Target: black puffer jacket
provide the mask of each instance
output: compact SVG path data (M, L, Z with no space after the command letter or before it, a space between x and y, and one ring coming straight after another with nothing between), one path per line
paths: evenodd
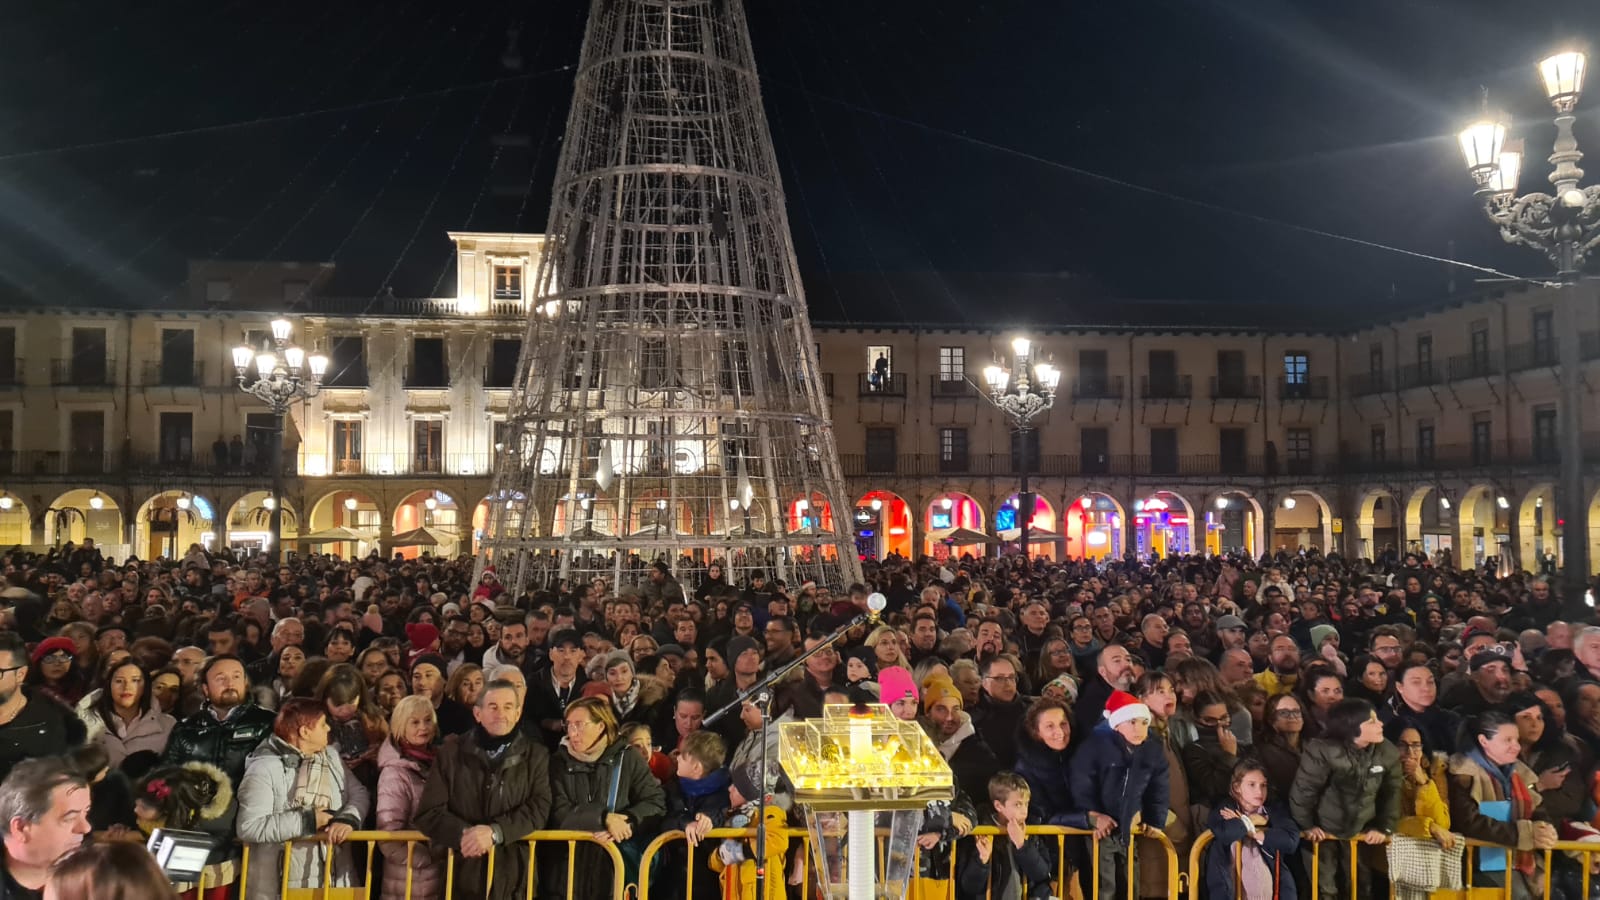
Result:
M1350 743L1318 738L1306 744L1289 798L1290 809L1296 823L1303 829L1320 828L1337 838L1347 839L1367 830L1391 833L1399 823L1402 791L1400 760L1397 748L1386 740L1360 749Z
M232 709L226 718L219 721L208 706L180 721L173 729L162 757L163 764L176 765L193 761L205 762L221 769L235 786L242 780L246 759L273 731L276 714L253 703L246 703Z

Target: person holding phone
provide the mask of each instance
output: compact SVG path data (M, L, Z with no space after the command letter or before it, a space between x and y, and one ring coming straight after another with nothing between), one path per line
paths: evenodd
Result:
M1508 698L1505 708L1512 713L1518 730L1519 760L1537 774L1537 788L1541 797L1541 808L1554 821L1561 822L1580 817L1587 801L1594 768L1593 756L1587 747L1567 733L1555 720L1549 709L1535 694L1519 691Z

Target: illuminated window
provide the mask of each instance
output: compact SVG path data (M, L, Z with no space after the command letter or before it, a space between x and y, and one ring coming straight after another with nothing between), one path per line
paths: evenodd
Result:
M494 290L493 297L498 300L521 300L523 296L523 267L519 265L494 265L493 270Z

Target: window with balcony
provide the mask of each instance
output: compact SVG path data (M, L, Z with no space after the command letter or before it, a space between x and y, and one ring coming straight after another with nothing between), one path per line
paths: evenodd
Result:
M1484 320L1478 320L1471 324L1469 334L1469 357L1475 374L1488 373L1490 364L1490 335L1488 323Z
M412 355L406 386L412 388L446 388L449 382L445 339L441 337L415 337L412 341Z
M165 467L187 466L193 464L193 414L186 412L162 412L159 416L159 457L161 464Z
M1150 473L1154 475L1176 475L1179 469L1178 432L1177 428L1151 428L1149 432L1150 448Z
M1313 466L1313 430L1308 428L1288 428L1285 434L1285 460L1289 474L1300 475L1311 474Z
M368 376L364 337L346 335L332 337L330 343L330 361L324 384L329 387L363 388L368 386Z
M941 382L953 382L962 383L965 379L965 348L960 346L947 346L939 348L939 374Z
M1248 470L1247 430L1243 428L1221 428L1219 432L1219 463L1221 474L1243 474Z
M1173 350L1150 350L1147 359L1149 372L1146 396L1154 398L1173 398L1179 395L1179 376L1176 355Z
M1543 407L1533 410L1532 433L1532 452L1535 461L1541 463L1553 463L1558 460L1559 452L1558 420L1556 408Z
M96 474L104 472L106 467L105 442L105 416L102 410L74 410L69 415L69 467L72 472L82 474Z
M1369 458L1372 462L1380 464L1386 462L1386 432L1384 426L1375 426L1370 430L1369 445Z
M897 441L897 429L890 427L867 427L865 431L865 472L872 474L887 474L894 473L896 469Z
M194 331L189 329L162 329L161 354L159 372L159 384L173 386L190 386L198 384L195 362Z
M413 421L412 474L437 474L443 472L443 421L436 419L418 419Z
M1246 397L1247 376L1245 354L1238 350L1223 350L1217 352L1217 397Z
M67 383L75 385L103 385L108 383L107 333L105 328L86 328L74 327L71 336L71 356L69 363Z
M1369 350L1369 375L1376 381L1381 382L1384 374L1384 350L1382 344L1372 344Z
M0 385L20 385L22 380L21 365L16 352L16 328L11 326L0 327Z
M1531 325L1534 362L1538 365L1549 365L1556 361L1556 348L1554 330L1554 316L1552 310L1537 310L1533 312Z
M939 430L940 472L965 472L968 468L968 434L966 428L943 428Z
M1425 376L1431 372L1433 361L1433 347L1431 334L1419 334L1416 338L1416 357L1419 373Z
M334 421L331 435L332 445L330 454L335 474L360 474L362 469L363 421L358 419L341 419Z
M514 265L494 265L493 270L493 295L496 300L523 300L523 279L524 267L518 263Z
M1475 414L1471 429L1471 457L1473 466L1485 466L1492 463L1492 421L1486 413Z
M1309 391L1309 354L1303 350L1290 350L1285 352L1283 360L1284 370L1285 397L1290 398L1305 397Z
M1102 427L1085 427L1080 430L1080 463L1083 474L1108 474L1110 469L1109 444L1109 430Z
M1026 431L1012 431L1010 435L1010 460L1012 472L1038 472L1040 464L1040 433L1038 429L1030 429Z
M1421 467L1433 466L1436 458L1435 427L1431 421L1424 420L1417 424L1416 464Z
M866 348L866 380L869 391L885 391L891 388L894 373L893 347L885 345L871 345Z
M1103 350L1086 350L1079 350L1079 374L1080 396L1095 397L1103 397L1109 393L1109 369L1107 352Z
M248 413L246 418L245 453L250 470L257 473L269 473L272 462L273 441L277 437L275 415L268 413Z
M489 368L486 374L486 386L493 388L509 388L514 385L522 344L520 339L497 338L491 342Z

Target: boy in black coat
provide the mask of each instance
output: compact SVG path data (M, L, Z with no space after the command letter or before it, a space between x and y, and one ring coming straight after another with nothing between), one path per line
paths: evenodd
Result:
M720 884L709 868L714 845L703 840L710 829L724 825L731 774L724 766L726 751L721 735L707 731L696 731L684 737L677 751L677 779L665 785L666 814L661 824L662 831L681 830L685 832L688 851L676 843L668 843L661 852L662 860L657 870L667 876L658 881L661 895L669 900L684 900L686 879L670 877L670 873L692 869L695 875L692 900L717 900L721 894ZM688 853L693 855L692 863L686 860Z
M995 900L1041 900L1052 896L1051 869L1040 838L1025 835L1031 791L1026 781L1014 773L1001 772L992 776L987 786L992 810L991 824L1002 830L1001 836L969 836L960 840L957 853L957 895L965 897L989 897Z
M1074 805L1087 819L1098 839L1099 885L1091 884L1092 865L1086 859L1079 871L1085 897L1119 897L1127 894L1127 848L1133 836L1155 836L1166 823L1169 810L1169 777L1166 758L1158 744L1147 741L1152 713L1138 699L1122 691L1114 691L1105 704L1105 723L1094 728L1070 760L1068 775Z

